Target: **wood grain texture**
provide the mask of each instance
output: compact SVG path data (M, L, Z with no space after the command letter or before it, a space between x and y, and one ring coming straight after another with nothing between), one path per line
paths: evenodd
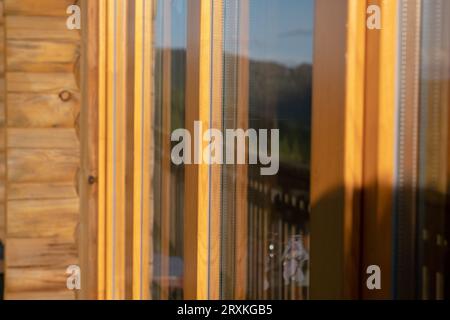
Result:
M50 129L33 129L28 128L24 129L8 129L8 137L7 146L8 148L27 149L61 149L59 150L65 149L73 151L73 149L79 147L79 142L74 128ZM80 153L76 152L76 156Z
M4 243L6 234L6 207L5 196L6 198L5 189L5 178L6 156L5 151L6 143L5 118L6 120L5 95L5 84L4 80L5 76L5 37L4 2L1 0L0 3L0 183L2 187L0 191L0 242ZM3 262L0 260L0 272L4 271Z
M79 108L80 102L78 93L74 93L69 101L62 103L61 99L57 93L51 94L29 93L9 93L7 96L8 127L17 128L72 128L75 122L76 112Z
M75 229L78 218L78 198L72 199L40 200L30 200L8 201L7 211L8 213L7 226L8 234L7 245L9 246L9 238L15 239L40 238L55 238L73 242L74 240ZM28 245L32 245L32 242L28 242ZM8 263L7 268L10 268ZM66 270L60 270L63 272Z
M6 28L8 29L7 40L26 40L30 41L35 40L67 42L79 43L80 39L80 33L69 30L66 27L67 17L53 17L31 16L8 16L6 19Z
M48 73L14 72L7 72L6 77L8 93L54 93L58 94L64 90L72 92L78 92L78 90L74 75L71 73L57 72L59 73Z
M153 64L153 52L152 48L153 40L153 1L137 0L135 4L135 52L134 93L135 97L134 130L134 165L133 180L134 184L133 193L133 205L132 268L132 298L140 300L151 298L151 291L148 284L151 283L152 273L150 262L153 258L151 234L153 217L152 194L153 163L152 156L153 147L149 148L153 144L152 125L153 121L152 110L152 101L153 93L148 91L153 85L153 72L141 72Z
M78 53L78 47L77 43L67 42L39 41L19 40L8 40L6 44L8 49L7 52L7 68L9 71L28 72L72 72L74 62Z
M209 237L209 200L210 196L209 181L209 166L205 163L197 165L186 165L185 170L184 250L185 254L184 260L184 298L204 300L208 298L209 281L208 277ZM204 130L210 129L211 75L211 63L212 59L211 50L212 2L206 0L189 0L188 9L187 65L186 106L185 126L188 131L194 132L194 121L201 121ZM200 149L207 147L205 143Z
M76 0L38 0L40 1L32 0L4 0L5 8L5 12L6 16L49 16L66 17L66 11L68 7L76 2Z
M364 92L365 22L366 10L365 1L355 0L316 0L316 9L313 87L313 96L311 192L311 283L310 294L312 299L344 299L357 298L360 285L358 274L359 270L359 245L360 193L362 185L362 164Z
M234 290L234 299L247 299L248 257L248 246L249 242L248 235L249 230L248 217L249 206L248 195L249 182L248 165L238 165L236 168L236 201L235 205L236 223L236 267ZM250 64L249 57L250 21L250 4L248 0L240 0L239 5L240 16L239 19L239 37L241 41L239 52L237 79L237 128L241 128L246 131L249 127L250 99L249 95L250 89Z
M39 183L9 183L8 188L8 200L34 200L41 199L45 200L56 199L72 199L77 197L77 193L73 181L66 182L61 182Z
M3 19L5 32L5 51L0 44L0 55L4 56L6 81L0 83L1 90L0 107L6 114L5 118L0 115L1 123L6 126L4 147L6 183L5 187L6 197L5 202L7 222L6 257L6 279L5 295L7 299L74 299L74 293L66 288L66 267L78 263L75 235L79 218L79 203L76 186L76 179L79 165L80 147L75 127L80 107L80 95L74 71L79 57L80 32L68 30L66 26L66 8L76 0L5 0L5 19Z
M14 149L8 151L7 167L8 173L8 182L38 182L73 181L76 173L79 161L79 150L75 149Z
M396 76L397 54L397 14L398 2L394 0L388 2L379 0L368 0L369 5L379 5L383 13L383 29L374 31L368 30L366 37L366 62L365 99L364 144L364 216L362 223L363 230L362 234L364 246L362 250L362 259L361 271L365 271L367 267L374 264L379 265L384 275L381 281L381 290L368 290L366 285L361 281L362 299L392 299L392 258L389 252L393 252L393 239L390 232L384 230L393 230L392 218L394 174L395 157L394 153L396 141Z

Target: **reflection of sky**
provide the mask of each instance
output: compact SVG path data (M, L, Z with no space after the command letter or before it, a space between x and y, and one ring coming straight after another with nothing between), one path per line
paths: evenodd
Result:
M305 63L312 63L313 45L314 5L314 0L250 0L250 55L252 59L274 61L286 65L293 66Z
M157 3L156 35L156 43L157 47L162 47L163 39L163 6L170 4L171 6L171 33L170 37L171 41L170 46L173 50L174 49L186 48L187 5L187 0L158 0Z
M250 55L252 59L259 60L272 61L291 66L307 63L312 63L313 45L314 0L250 0ZM162 46L162 7L171 1L172 22L171 43L172 48L186 48L187 0L159 0L156 29L156 40L157 46ZM233 2L237 0L225 0Z

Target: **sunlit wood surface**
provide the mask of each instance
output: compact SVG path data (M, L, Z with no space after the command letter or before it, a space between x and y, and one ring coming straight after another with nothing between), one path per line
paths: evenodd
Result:
M7 299L72 299L76 296L66 288L66 266L78 263L75 241L75 234L78 217L79 203L76 188L77 172L79 165L79 140L75 129L79 110L79 90L75 75L79 50L80 32L66 28L66 9L74 0L5 0L6 82L6 156L7 160L6 175L7 229L5 267L6 274L5 293Z

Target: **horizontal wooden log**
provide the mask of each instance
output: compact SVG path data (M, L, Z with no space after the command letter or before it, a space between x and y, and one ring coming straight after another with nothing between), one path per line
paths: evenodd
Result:
M31 239L11 238L8 241L8 265L12 268L18 268L27 269L36 267L54 269L60 269L63 273L69 265L76 263L77 248L74 242L52 238L35 238Z
M66 267L78 263L75 235L79 212L79 202L75 188L76 173L79 166L79 143L74 127L80 108L79 89L75 80L74 69L79 54L80 32L76 30L67 30L66 23L68 6L77 2L76 0L0 0L0 18L3 3L6 19L0 19L0 36L6 39L7 46L0 40L0 204L8 216L5 222L7 231L6 272L6 299L74 299L74 293L66 288ZM6 163L8 168L7 199L2 199ZM2 232L2 213L0 209L0 237ZM2 136L1 127L7 125L7 129Z
M6 35L8 40L45 40L43 41L53 40L67 42L79 42L80 38L80 33L76 31L67 29L66 24L66 17L44 17L22 16L8 16L6 19L6 27L8 31Z
M75 133L75 129L69 128L34 129L28 128L26 129L8 129L7 132L8 136L7 147L12 148L46 149L67 149L71 150L79 148L79 141Z
M47 200L30 200L8 201L7 209L8 215L7 224L8 238L29 238L52 237L74 242L76 226L78 221L78 207L79 209L78 199Z
M79 109L79 93L73 93L70 100L65 102L61 101L59 94L54 94L12 93L7 95L8 123L8 127L25 128L70 128L74 127L75 117Z
M37 16L56 16L65 17L67 16L66 12L68 7L76 2L76 0L19 0L4 0L5 14L8 16L16 15Z
M72 92L78 92L78 90L74 75L70 73L42 73L20 72L6 72L7 89L8 93L54 93L58 94L64 90Z
M67 275L65 275L65 270L58 269L40 268L35 268L30 269L16 268L8 268L7 280L8 279L5 297L8 299L37 299L41 300L54 299L73 299L75 293L67 289L66 280L67 282Z
M8 300L59 300L75 300L75 293L69 290L65 289L58 291L53 290L45 291L28 291L24 290L17 292L9 292L8 289L5 293L5 298Z
M74 63L76 59L78 49L78 45L75 43L70 43L46 41L12 40L8 40L7 43L7 71L32 72L66 72L68 73L73 71Z
M8 165L8 182L73 182L79 163L79 149L58 150L48 149L12 149L8 151L7 167Z
M8 183L8 200L39 200L62 199L72 199L77 197L75 186L73 182L57 182L53 183Z

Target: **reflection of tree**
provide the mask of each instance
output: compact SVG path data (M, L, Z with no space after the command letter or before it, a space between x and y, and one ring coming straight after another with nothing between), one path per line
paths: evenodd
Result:
M175 49L171 51L171 69L172 73L171 78L171 106L172 110L171 114L172 130L185 127L184 119L185 113L185 93L186 57L186 51L182 49ZM163 50L159 48L156 51L156 61L162 61L162 56ZM156 83L160 91L158 83ZM157 81L161 81L160 79Z
M264 129L276 128L280 129L280 155L283 162L295 164L309 165L310 157L311 121L312 69L311 64L304 64L293 68L272 62L256 61L250 61L250 127L257 129ZM183 128L184 124L186 51L182 49L175 49L171 51L172 67L172 81L171 85L172 95L172 129ZM162 51L158 48L155 56L160 57Z
M312 74L312 65L306 64L291 68L272 62L251 61L250 66L250 109L251 127L258 128L280 128L280 154L282 161L292 163L308 165L310 160L311 118Z

